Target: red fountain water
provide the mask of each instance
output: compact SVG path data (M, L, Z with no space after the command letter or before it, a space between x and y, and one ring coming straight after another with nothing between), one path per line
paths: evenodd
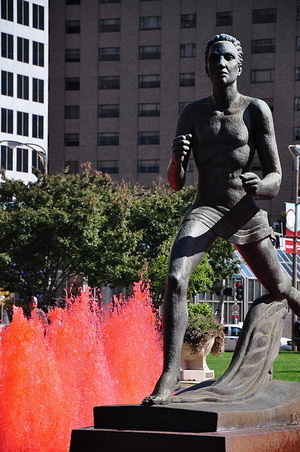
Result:
M143 398L150 393L161 371L162 365L161 341L156 316L152 309L148 286L140 282L134 285L133 295L126 300L115 300L108 310L100 311L96 302L86 292L69 304L66 309L55 308L49 315L51 323L45 328L38 319L27 320L23 315L21 308L16 308L11 325L2 332L0 348L0 452L68 452L71 430L93 424L93 407L98 405L115 404L140 403Z

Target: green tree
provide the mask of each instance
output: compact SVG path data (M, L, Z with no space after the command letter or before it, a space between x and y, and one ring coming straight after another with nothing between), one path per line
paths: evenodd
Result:
M52 176L46 176L36 171L37 181L26 185L20 181L7 180L3 172L5 183L0 185L0 229L1 233L0 250L0 285L10 291L18 291L24 298L30 294L42 294L45 302L49 302L56 294L59 288L69 279L79 274L86 276L91 284L112 283L116 285L136 279L141 267L137 254L131 255L136 246L138 233L131 232L128 226L131 209L131 188L125 184L114 183L108 175L91 170L87 163L81 175L69 175L59 174Z
M137 250L144 257L147 264L147 272L155 298L158 303L164 291L167 269L169 251L181 220L188 208L194 201L196 193L196 186L188 186L177 192L172 191L167 185L155 185L149 190L145 190L141 187L136 189L135 202L132 213L131 226L133 230L139 231L141 235ZM222 279L229 278L238 271L238 262L235 256L233 245L222 239L218 238L205 258L196 269L190 279L189 290L190 294L213 289Z

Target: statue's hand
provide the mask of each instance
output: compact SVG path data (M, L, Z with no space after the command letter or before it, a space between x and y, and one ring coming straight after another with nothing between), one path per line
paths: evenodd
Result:
M185 135L181 135L174 138L172 148L172 160L175 165L179 165L183 162L185 157L190 150L191 148L191 142L192 136L191 134L187 134Z
M251 195L254 196L259 196L262 183L261 179L254 173L250 172L243 173L240 177L242 181L243 187L246 193Z

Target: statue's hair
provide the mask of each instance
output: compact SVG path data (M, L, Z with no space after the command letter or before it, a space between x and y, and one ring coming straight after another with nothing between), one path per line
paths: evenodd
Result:
M220 41L228 41L232 43L236 48L238 53L238 63L240 68L242 67L243 63L243 52L240 41L239 41L234 37L230 35L223 33L222 34L216 35L210 40L207 43L205 53L205 64L206 72L208 72L207 66L208 64L208 60L209 52L213 44Z

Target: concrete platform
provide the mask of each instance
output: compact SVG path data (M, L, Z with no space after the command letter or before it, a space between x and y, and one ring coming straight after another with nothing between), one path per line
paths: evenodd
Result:
M73 430L72 434L70 452L162 452L171 451L173 452L190 450L194 452L299 452L300 448L300 431L299 426L290 426L288 427L280 427L237 430L209 433L189 433L123 430L105 429L98 429L92 428Z

